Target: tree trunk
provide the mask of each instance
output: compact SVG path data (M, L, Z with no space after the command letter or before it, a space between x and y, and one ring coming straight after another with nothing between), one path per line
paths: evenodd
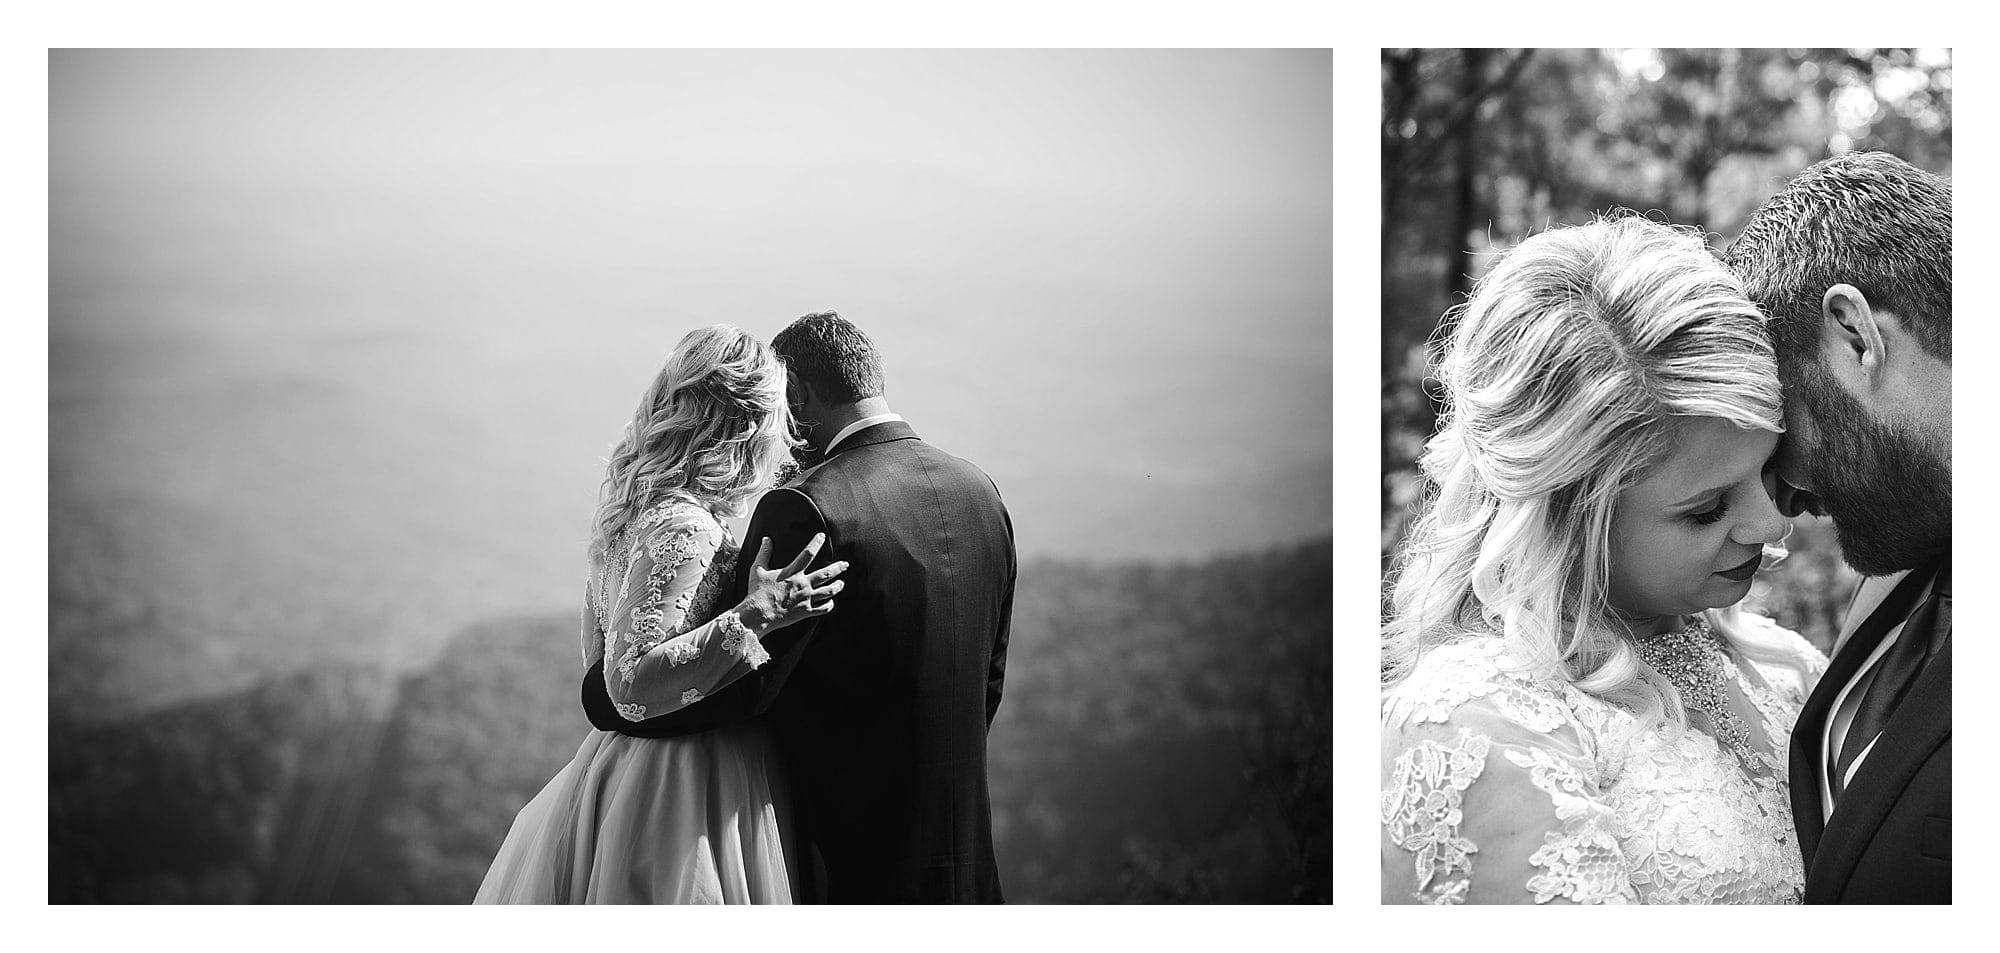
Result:
M1477 183L1477 162L1481 147L1481 123L1476 104L1465 120L1459 136L1454 177L1453 211L1446 260L1452 263L1447 277L1449 292L1448 306L1456 306L1471 292L1473 260L1468 251L1469 237L1478 226L1479 214ZM1472 102L1479 96L1490 51L1483 49L1462 50L1463 62L1461 88L1465 101Z

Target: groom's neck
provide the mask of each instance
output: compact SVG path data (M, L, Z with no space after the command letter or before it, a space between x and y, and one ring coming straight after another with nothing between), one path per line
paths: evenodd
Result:
M832 448L825 444L851 424L868 417L891 412L885 397L877 396L863 399L859 401L828 406L821 409L810 436L810 440L819 451L826 452Z

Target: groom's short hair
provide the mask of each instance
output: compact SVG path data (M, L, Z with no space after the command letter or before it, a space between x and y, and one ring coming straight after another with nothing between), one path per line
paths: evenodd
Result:
M821 400L831 403L849 403L884 395L884 378L881 357L872 342L859 328L833 311L805 315L790 323L772 339L772 346L789 371L811 386Z
M1746 294L1766 312L1781 366L1795 367L1817 357L1823 295L1828 287L1844 282L1859 289L1872 305L1901 317L1923 350L1948 362L1951 357L1952 210L1950 181L1884 152L1840 154L1809 167L1757 211L1723 258L1744 283Z

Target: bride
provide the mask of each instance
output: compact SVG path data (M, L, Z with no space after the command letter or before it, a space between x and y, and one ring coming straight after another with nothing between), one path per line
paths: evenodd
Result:
M1798 901L1804 874L1788 805L1786 749L1791 726L1825 658L1797 635L1738 607L1766 555L1780 556L1789 527L1773 505L1767 464L1782 428L1779 384L1761 316L1696 234L1632 216L1548 231L1520 243L1479 284L1435 366L1449 405L1421 460L1429 491L1397 570L1383 645L1381 852L1385 903L1773 903Z
M770 347L733 327L718 325L688 333L673 350L611 456L594 523L582 634L583 665L606 662L606 686L620 713L634 721L694 704L769 660L760 640L771 631L830 610L843 563L803 573L824 539L815 539L793 563L770 570L768 539L760 549L743 600L728 605L738 550L723 521L773 480L794 444L783 367ZM747 724L674 739L650 739L592 730L571 762L520 811L474 899L478 903L788 903L792 875L779 834L783 779L769 739L760 727Z

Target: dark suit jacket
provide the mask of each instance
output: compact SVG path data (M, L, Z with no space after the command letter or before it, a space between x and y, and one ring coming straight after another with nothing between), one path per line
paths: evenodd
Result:
M738 569L739 599L761 538L773 538L773 566L790 561L816 531L829 534L814 567L845 559L844 585L828 615L779 630L764 640L774 660L696 705L640 723L627 722L615 712L603 690L601 666L586 674L582 702L596 728L647 737L672 737L760 716L770 720L788 766L797 822L788 833L803 860L803 899L833 902L1000 902L985 765L987 731L1000 700L1016 570L1011 522L993 482L975 466L930 447L907 424L892 420L849 435L823 463L795 485L766 494L752 516Z
M1886 633L1862 641L1858 633L1838 650L1802 711L1791 740L1790 778L1792 802L1807 873L1805 900L1809 903L1949 903L1951 899L1950 829L1951 801L1951 644L1948 638L1925 668L1840 797L1830 819L1822 820L1821 793L1826 780L1821 741L1833 701Z

